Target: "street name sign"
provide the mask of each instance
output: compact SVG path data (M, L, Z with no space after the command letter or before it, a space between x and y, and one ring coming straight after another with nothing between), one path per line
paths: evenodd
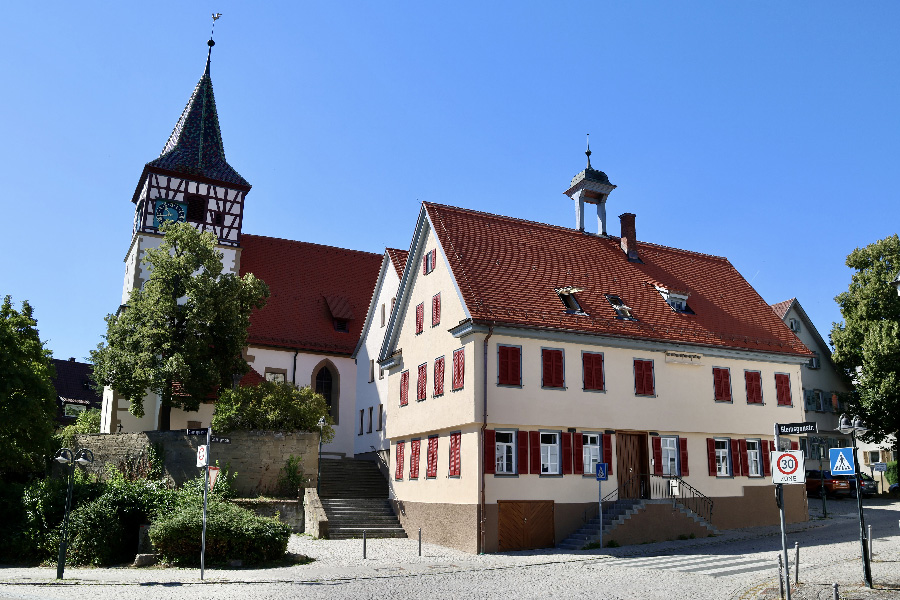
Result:
M803 468L804 460L802 451L777 451L770 453L771 465L772 465L773 483L778 484L798 484L805 483L805 469Z
M832 475L854 475L856 472L853 457L853 448L850 447L846 448L833 448L829 450L830 460L830 468Z
M817 433L817 426L816 422L804 422L800 423L778 424L778 435L795 435L809 433Z

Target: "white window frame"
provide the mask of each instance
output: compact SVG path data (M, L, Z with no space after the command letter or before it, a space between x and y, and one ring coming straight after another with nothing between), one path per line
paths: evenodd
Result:
M733 472L732 468L731 451L731 442L730 438L714 438L714 448L717 468L716 471L716 477L731 477ZM724 444L724 448L719 448L720 444Z
M600 433L596 432L584 432L576 435L582 435L583 447L583 475L594 475L596 472L596 464L602 462L602 438ZM597 438L595 443L587 441L590 438Z
M540 475L561 475L561 453L560 449L561 433L557 431L539 431L541 466ZM545 436L549 437L545 443Z
M67 403L63 403L63 407L64 417L77 417L88 408L82 404Z
M661 436L660 440L662 467L662 472L664 476L680 476L679 438L676 436ZM669 447L667 444L671 444Z
M747 449L748 477L763 477L761 443L759 439L746 439ZM751 444L755 444L755 449L751 449ZM756 463L754 468L754 455Z
M495 430L495 474L506 475L512 475L517 474L517 465L516 446L517 430ZM501 435L509 435L510 442L500 442L498 436ZM506 468L505 459L508 457L511 462L509 471Z

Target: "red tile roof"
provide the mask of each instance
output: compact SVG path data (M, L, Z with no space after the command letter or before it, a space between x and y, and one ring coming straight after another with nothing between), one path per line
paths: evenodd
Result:
M241 241L240 274L251 273L268 284L271 294L264 308L252 314L248 337L249 344L350 355L356 346L380 268L383 255L284 239L242 234ZM343 298L334 308L352 316L348 323L349 333L336 332L327 299Z
M641 264L628 261L618 238L597 236L566 228L436 204L424 204L470 312L475 322L575 331L594 334L808 356L809 352L727 259L638 241ZM654 287L654 283L689 293L688 304L695 314L675 313ZM568 314L555 289L569 286L584 289L574 294L587 316ZM605 294L617 294L633 311L636 321L618 319Z
M408 251L391 248L386 248L386 251L394 266L398 277L402 279L402 276L408 256Z
M791 298L791 299L783 301L779 303L771 305L772 309L779 318L783 320L787 312L791 306L796 300L796 298Z

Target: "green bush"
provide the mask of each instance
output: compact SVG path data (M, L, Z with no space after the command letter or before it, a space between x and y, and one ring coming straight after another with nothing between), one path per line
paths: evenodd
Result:
M224 500L229 500L237 497L237 492L234 486L234 482L237 472L230 472L230 462L222 467L217 459L216 464L220 469L215 485L211 491L210 496L215 496ZM206 482L204 474L198 477L185 481L178 493L182 496L186 496L192 499L196 498L202 501L203 489Z
M898 461L893 461L886 464L887 468L885 474L886 479L888 480L889 484L893 484L898 482Z
M299 497L301 494L301 489L307 481L302 469L302 458L299 456L290 455L281 469L276 490L278 494L287 497Z
M208 500L206 543L206 563L211 564L222 563L236 558L247 564L260 563L284 557L291 532L290 527L274 518L260 517L245 509L212 496ZM188 503L183 501L173 511L160 517L150 528L149 535L161 558L165 561L175 565L195 566L199 564L201 547L202 517L202 504L197 502Z
M75 434L85 434L100 433L101 417L101 411L98 409L88 409L80 413L74 423L64 427L54 436L56 444L61 447L70 448L75 448Z

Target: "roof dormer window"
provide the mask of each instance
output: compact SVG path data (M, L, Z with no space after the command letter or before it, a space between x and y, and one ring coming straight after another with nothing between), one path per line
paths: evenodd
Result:
M586 314L579 304L575 295L576 293L584 291L583 289L569 286L567 287L559 288L555 290L561 300L566 308L566 312L570 314L575 314L584 315Z
M606 294L605 297L616 312L617 318L629 320L637 320L634 316L631 308L624 303L618 295L610 294Z
M800 322L799 320L794 318L789 318L788 322L790 330L796 333L798 333L801 331Z
M687 305L688 292L681 292L672 290L656 285L658 286L654 286L672 310L679 313L694 314L694 311Z

